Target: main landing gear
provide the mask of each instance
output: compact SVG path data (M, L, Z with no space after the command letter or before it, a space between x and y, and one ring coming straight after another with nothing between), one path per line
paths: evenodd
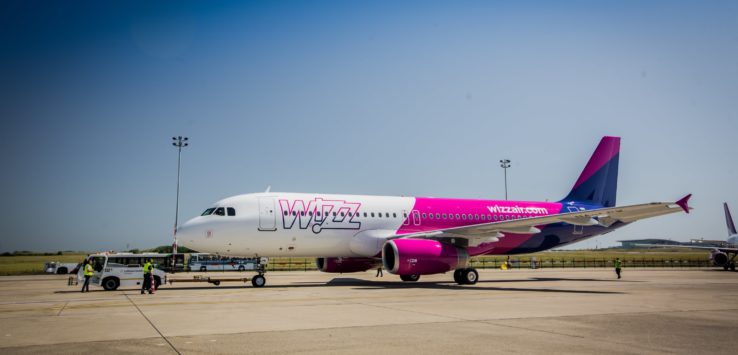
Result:
M477 283L479 276L477 270L473 268L467 268L465 269L458 269L454 271L454 280L457 284L462 285L472 285Z

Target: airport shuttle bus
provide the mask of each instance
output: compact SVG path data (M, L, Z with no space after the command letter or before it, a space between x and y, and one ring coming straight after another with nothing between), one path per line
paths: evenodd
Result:
M89 284L101 287L108 291L116 290L120 287L141 287L143 280L143 266L147 259L151 259L154 266L154 279L157 289L166 279L166 273L158 267L161 265L166 265L171 262L171 254L147 253L142 254L124 253L108 254L102 253L88 256L87 260L92 260L92 265L94 272ZM84 275L83 268L80 268L77 277L80 282L84 283Z
M207 253L192 253L189 258L188 267L190 271L198 271L202 272L211 271L236 271L257 270L259 262L258 258L232 258L215 255Z

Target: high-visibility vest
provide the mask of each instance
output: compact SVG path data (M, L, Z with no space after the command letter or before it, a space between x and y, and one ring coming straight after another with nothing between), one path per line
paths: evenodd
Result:
M620 260L616 260L615 263L615 268L621 268L621 262Z
M93 276L93 269L91 265L90 264L86 264L84 267L84 276Z
M144 274L149 274L151 273L152 265L150 262L146 262L143 267Z

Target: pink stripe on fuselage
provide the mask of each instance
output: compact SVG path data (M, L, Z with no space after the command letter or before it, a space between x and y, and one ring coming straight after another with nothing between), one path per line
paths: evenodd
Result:
M620 137L615 137L605 136L600 142L575 184L573 188L576 188L586 181L608 162L616 155L619 153L620 147Z
M398 230L397 234L407 234L480 224L484 224L522 218L537 217L560 213L562 203L552 202L510 201L431 198L417 197L412 211L407 211L408 215L403 224ZM511 249L526 241L530 235L523 235L509 234L498 242L480 246L469 250L470 255L474 255L487 252L494 246L494 248L502 247Z

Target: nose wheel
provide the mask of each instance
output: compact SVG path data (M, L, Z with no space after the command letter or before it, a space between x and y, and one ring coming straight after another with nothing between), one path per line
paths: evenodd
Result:
M477 270L473 268L468 268L466 269L458 269L454 271L454 280L457 284L462 285L472 285L477 283L479 276Z
M254 276L251 281L253 287L262 287L265 285L266 281L265 277L261 274Z

